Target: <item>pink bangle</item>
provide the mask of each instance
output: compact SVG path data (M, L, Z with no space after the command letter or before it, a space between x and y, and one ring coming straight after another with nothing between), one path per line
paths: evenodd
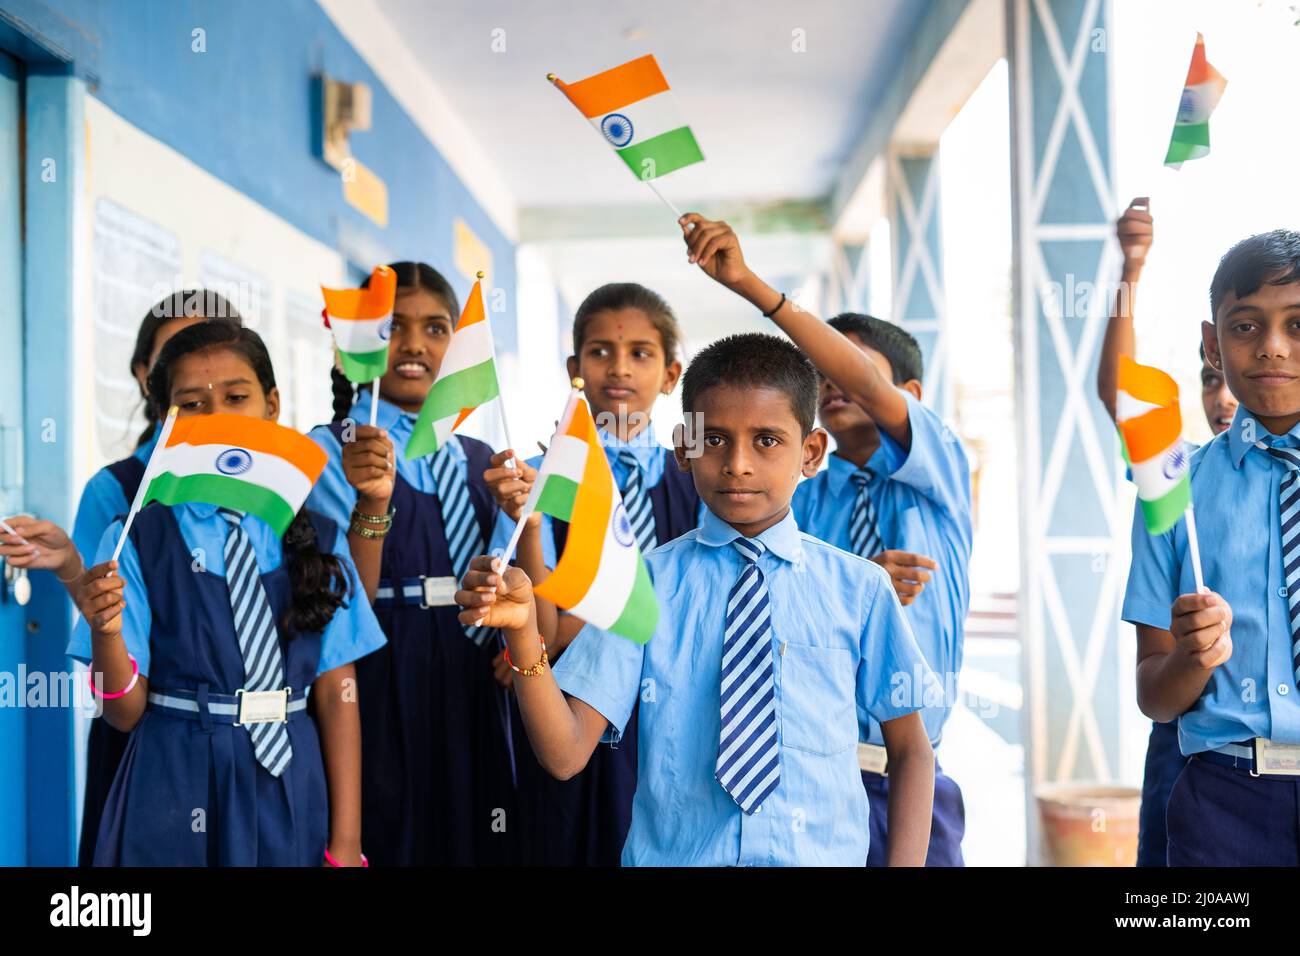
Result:
M105 700L118 699L130 693L136 685L140 676L138 663L134 657L127 652L133 666L133 674L128 684L122 691L114 693L103 693L95 687L93 676L93 671L88 671L88 683L93 694Z
M324 853L325 860L333 867L342 867L343 865L336 861L330 853L327 847ZM368 860L363 852L361 855L362 867L368 867L369 865Z

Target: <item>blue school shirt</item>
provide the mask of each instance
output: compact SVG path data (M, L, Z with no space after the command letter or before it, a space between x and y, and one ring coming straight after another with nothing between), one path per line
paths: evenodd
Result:
M864 865L869 847L869 803L858 771L856 707L883 721L917 711L921 705L898 679L927 669L886 573L879 567L800 532L792 513L757 537L768 549L758 559L769 591L781 778L757 814L745 815L714 777L720 731L720 678L727 598L745 563L731 543L739 533L707 509L701 526L649 553L647 563L661 611L652 640L643 646L587 624L556 663L554 675L563 692L586 702L609 721L607 739L616 743L639 698L638 779L623 865Z
M626 449L631 451L642 471L644 488L647 492L663 479L666 459L664 449L654 438L653 425L648 425L630 441L625 441L599 427L597 429L617 487L623 489L630 476L630 469L617 459L620 452ZM490 553L503 552L514 530L515 521L498 508L489 549ZM554 569L558 559L555 549L554 530L551 517L543 513L541 520L541 532L544 564ZM533 468L539 468L544 456L538 455L525 461ZM705 508L701 501L700 516L704 514Z
M1231 658L1214 670L1200 699L1178 719L1180 749L1187 755L1260 736L1288 743L1300 743L1300 696L1293 674L1288 602L1282 568L1280 523L1278 513L1279 486L1286 469L1247 436L1278 447L1300 448L1300 425L1280 437L1267 432L1244 406L1239 406L1231 428L1200 448L1191 458L1190 478L1205 584L1228 602L1233 612ZM1195 593L1196 587L1188 551L1185 520L1159 537L1147 534L1139 502L1132 527L1132 560L1122 611L1123 620L1167 630L1171 623L1171 605L1179 595Z
M879 446L867 463L877 474L869 487L885 548L923 554L939 565L917 600L902 609L933 675L923 717L932 743L938 741L944 724L957 700L957 679L963 660L963 634L970 596L968 571L973 539L969 467L965 452L954 434L933 411L905 392L911 428L911 447L906 451L882 429ZM851 549L850 522L858 489L849 479L858 467L833 454L825 470L798 485L791 505L800 528L844 550ZM861 713L861 739L877 745L884 744L879 725Z
M77 511L71 538L84 560L90 565L104 531L115 518L128 512L130 505L117 478L105 467L95 473L84 488ZM158 439L159 430L156 426L149 439L132 453L133 457L146 464L151 455Z
M321 425L312 429L308 434L328 455L329 463L314 486L307 500L307 507L334 520L345 537L357 499L357 491L348 483L342 467L342 446L329 427ZM397 473L418 491L433 496L437 491L429 456L407 461L405 451L417 417L380 398L376 424L387 431L393 444ZM372 397L369 390L364 390L348 416L359 425L369 424ZM463 479L467 479L467 459L458 436L453 435L447 446Z
M323 632L317 675L352 662L382 646L386 640L362 588L348 549L345 533L336 534L332 553L342 561L353 590L345 605L337 609ZM147 584L142 577L139 559L134 544L128 537L120 557L118 572L125 581L126 604L123 610L122 633L128 651L136 660L141 674L148 678L152 621ZM188 503L172 506L185 545L209 572L225 577L224 547L230 524L217 513L217 505L202 503ZM260 574L268 574L282 564L281 540L270 526L254 515L247 515L241 524L251 540ZM93 653L88 622L79 617L66 651L69 656L89 664ZM95 556L95 564L110 559L122 529L122 521L113 521L102 537Z

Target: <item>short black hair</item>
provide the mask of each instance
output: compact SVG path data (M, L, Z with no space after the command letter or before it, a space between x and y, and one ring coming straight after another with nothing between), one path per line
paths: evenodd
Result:
M681 333L675 314L667 301L653 290L634 282L607 283L592 291L579 306L575 314L572 335L574 356L580 355L591 318L599 312L637 309L645 313L661 336L666 365L677 360Z
M1270 232L1250 236L1235 244L1222 258L1212 280L1210 288L1211 321L1217 321L1217 312L1229 290L1239 299L1254 294L1263 284L1282 285L1300 282L1300 232L1283 229L1277 229Z
M891 365L894 385L901 385L910 380L921 380L923 376L923 357L921 349L915 337L898 325L867 314L846 312L829 319L828 324L843 334L855 336L865 345L883 355Z
M695 411L701 395L710 388L722 385L775 389L787 395L803 436L808 436L815 424L819 387L816 369L806 355L785 338L763 333L741 333L718 339L699 352L691 362L682 380L682 406L685 414Z

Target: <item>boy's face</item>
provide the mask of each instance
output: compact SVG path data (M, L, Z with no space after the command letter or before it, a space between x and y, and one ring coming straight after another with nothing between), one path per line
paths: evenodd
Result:
M380 392L384 398L405 411L419 411L432 385L451 340L454 322L448 303L441 297L421 287L397 290L394 306L388 370L380 380Z
M1214 323L1203 323L1203 341L1211 367L1222 370L1228 390L1273 434L1283 434L1300 422L1300 282L1281 285L1263 284L1254 292L1240 299L1230 290L1221 303Z
M825 454L828 436L818 427L804 438L787 394L774 388L746 388L719 384L699 394L694 411L700 416L699 457L688 458L682 445L675 450L679 468L692 473L695 487L708 508L742 534L752 537L783 520L801 475L809 477L815 475Z
M873 420L860 406L851 401L827 378L819 376L821 389L819 399L819 421L836 441L842 444L842 437L856 429L874 425ZM845 332L845 337L865 353L886 380L892 383L894 379L892 364L882 353L866 345L854 334ZM921 384L914 380L910 380L901 386L920 400L921 394Z
M1225 431L1230 427L1238 405L1237 400L1228 389L1224 375L1212 366L1208 358L1202 363L1201 376L1202 391L1201 395L1205 416L1213 434L1217 435Z

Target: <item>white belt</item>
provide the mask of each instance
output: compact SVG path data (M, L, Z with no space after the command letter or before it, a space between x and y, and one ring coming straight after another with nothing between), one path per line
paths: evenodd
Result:
M857 747L858 762L860 770L879 774L887 777L887 751L885 747L862 742L858 742Z

